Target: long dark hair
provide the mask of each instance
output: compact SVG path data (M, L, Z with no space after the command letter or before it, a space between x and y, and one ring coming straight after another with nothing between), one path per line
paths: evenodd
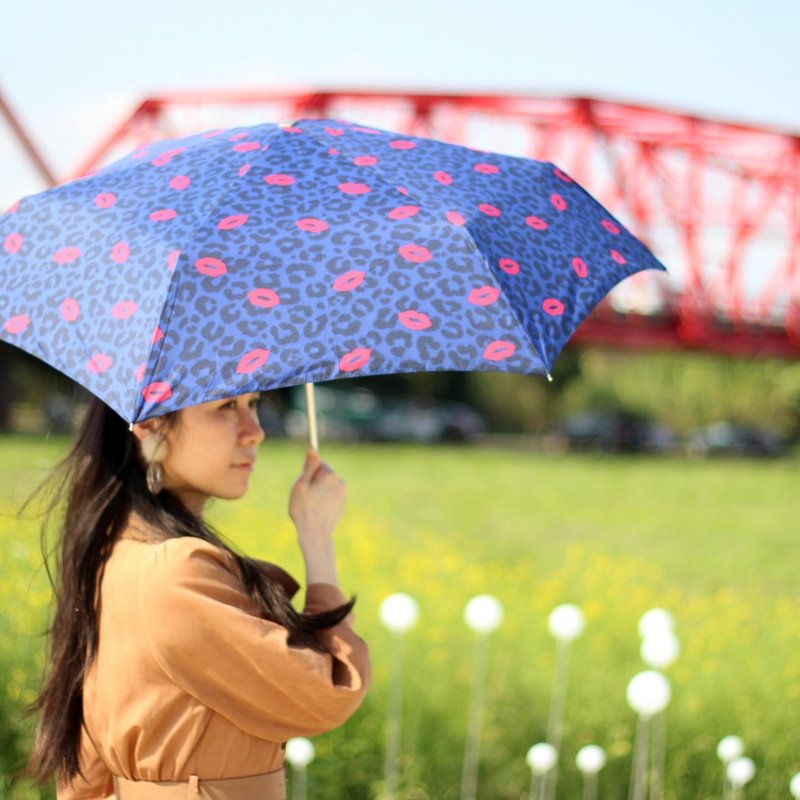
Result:
M71 451L35 495L45 488L51 489L42 532L42 551L55 598L55 612L48 632L47 665L39 697L29 708L29 713L39 715L28 771L39 784L53 777L66 784L79 774L80 735L83 722L83 680L98 647L98 612L96 594L106 561L133 512L148 526L170 537L196 537L212 543L234 555L244 587L261 612L261 616L289 629L289 642L325 651L313 632L339 623L351 611L354 601L316 615L295 612L281 586L267 578L253 562L235 552L208 523L188 510L179 498L165 489L155 496L147 488L145 468L135 437L123 419L97 398L92 400L79 428ZM47 531L55 511L59 513L55 578L50 570ZM179 423L178 412L164 417L167 428Z

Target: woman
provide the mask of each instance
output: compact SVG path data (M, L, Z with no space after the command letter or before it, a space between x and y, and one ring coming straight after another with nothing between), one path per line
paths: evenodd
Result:
M303 613L296 612L288 602L298 585L280 568L235 554L202 518L209 497L232 499L244 496L264 433L257 418L255 393L205 403L129 426L98 399L93 402L61 471L60 496L66 500L59 547L56 611L49 638L48 671L35 708L40 715L31 763L39 780L56 777L58 800L212 797L284 800L283 742L293 736L318 734L342 724L358 707L371 681L366 644L352 630L352 607L339 590L332 535L346 504L344 482L310 450L290 495L289 509L305 564L307 588Z

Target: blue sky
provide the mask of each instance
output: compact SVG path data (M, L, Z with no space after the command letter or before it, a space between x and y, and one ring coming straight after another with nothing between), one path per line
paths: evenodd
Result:
M456 91L508 91L550 95L586 95L665 107L726 120L748 122L800 132L800 57L796 39L800 24L800 4L790 0L693 0L671 0L667 3L571 0L546 3L535 0L309 0L298 2L175 0L101 1L7 0L1 33L0 87L57 173L64 175L145 96L168 88L251 87L393 88ZM43 187L0 119L0 206Z

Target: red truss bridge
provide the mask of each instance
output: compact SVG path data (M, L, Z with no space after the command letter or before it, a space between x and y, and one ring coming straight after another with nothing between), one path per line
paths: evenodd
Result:
M71 177L80 175L152 139L183 135L206 128L314 117L339 118L476 147L555 162L588 189L647 244L668 268L670 274L644 273L629 278L602 303L573 337L573 342L644 348L694 348L745 356L800 357L800 134L704 119L680 113L589 98L553 98L509 95L439 94L367 91L219 91L178 91L146 99L105 140L101 141Z

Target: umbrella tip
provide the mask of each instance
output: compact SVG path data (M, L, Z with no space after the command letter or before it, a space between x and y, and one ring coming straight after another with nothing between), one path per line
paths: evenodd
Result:
M552 375L548 372L547 374L547 378L548 382L553 382L553 378Z
M134 428L133 422L130 422L128 428L130 432L133 432L133 428Z

